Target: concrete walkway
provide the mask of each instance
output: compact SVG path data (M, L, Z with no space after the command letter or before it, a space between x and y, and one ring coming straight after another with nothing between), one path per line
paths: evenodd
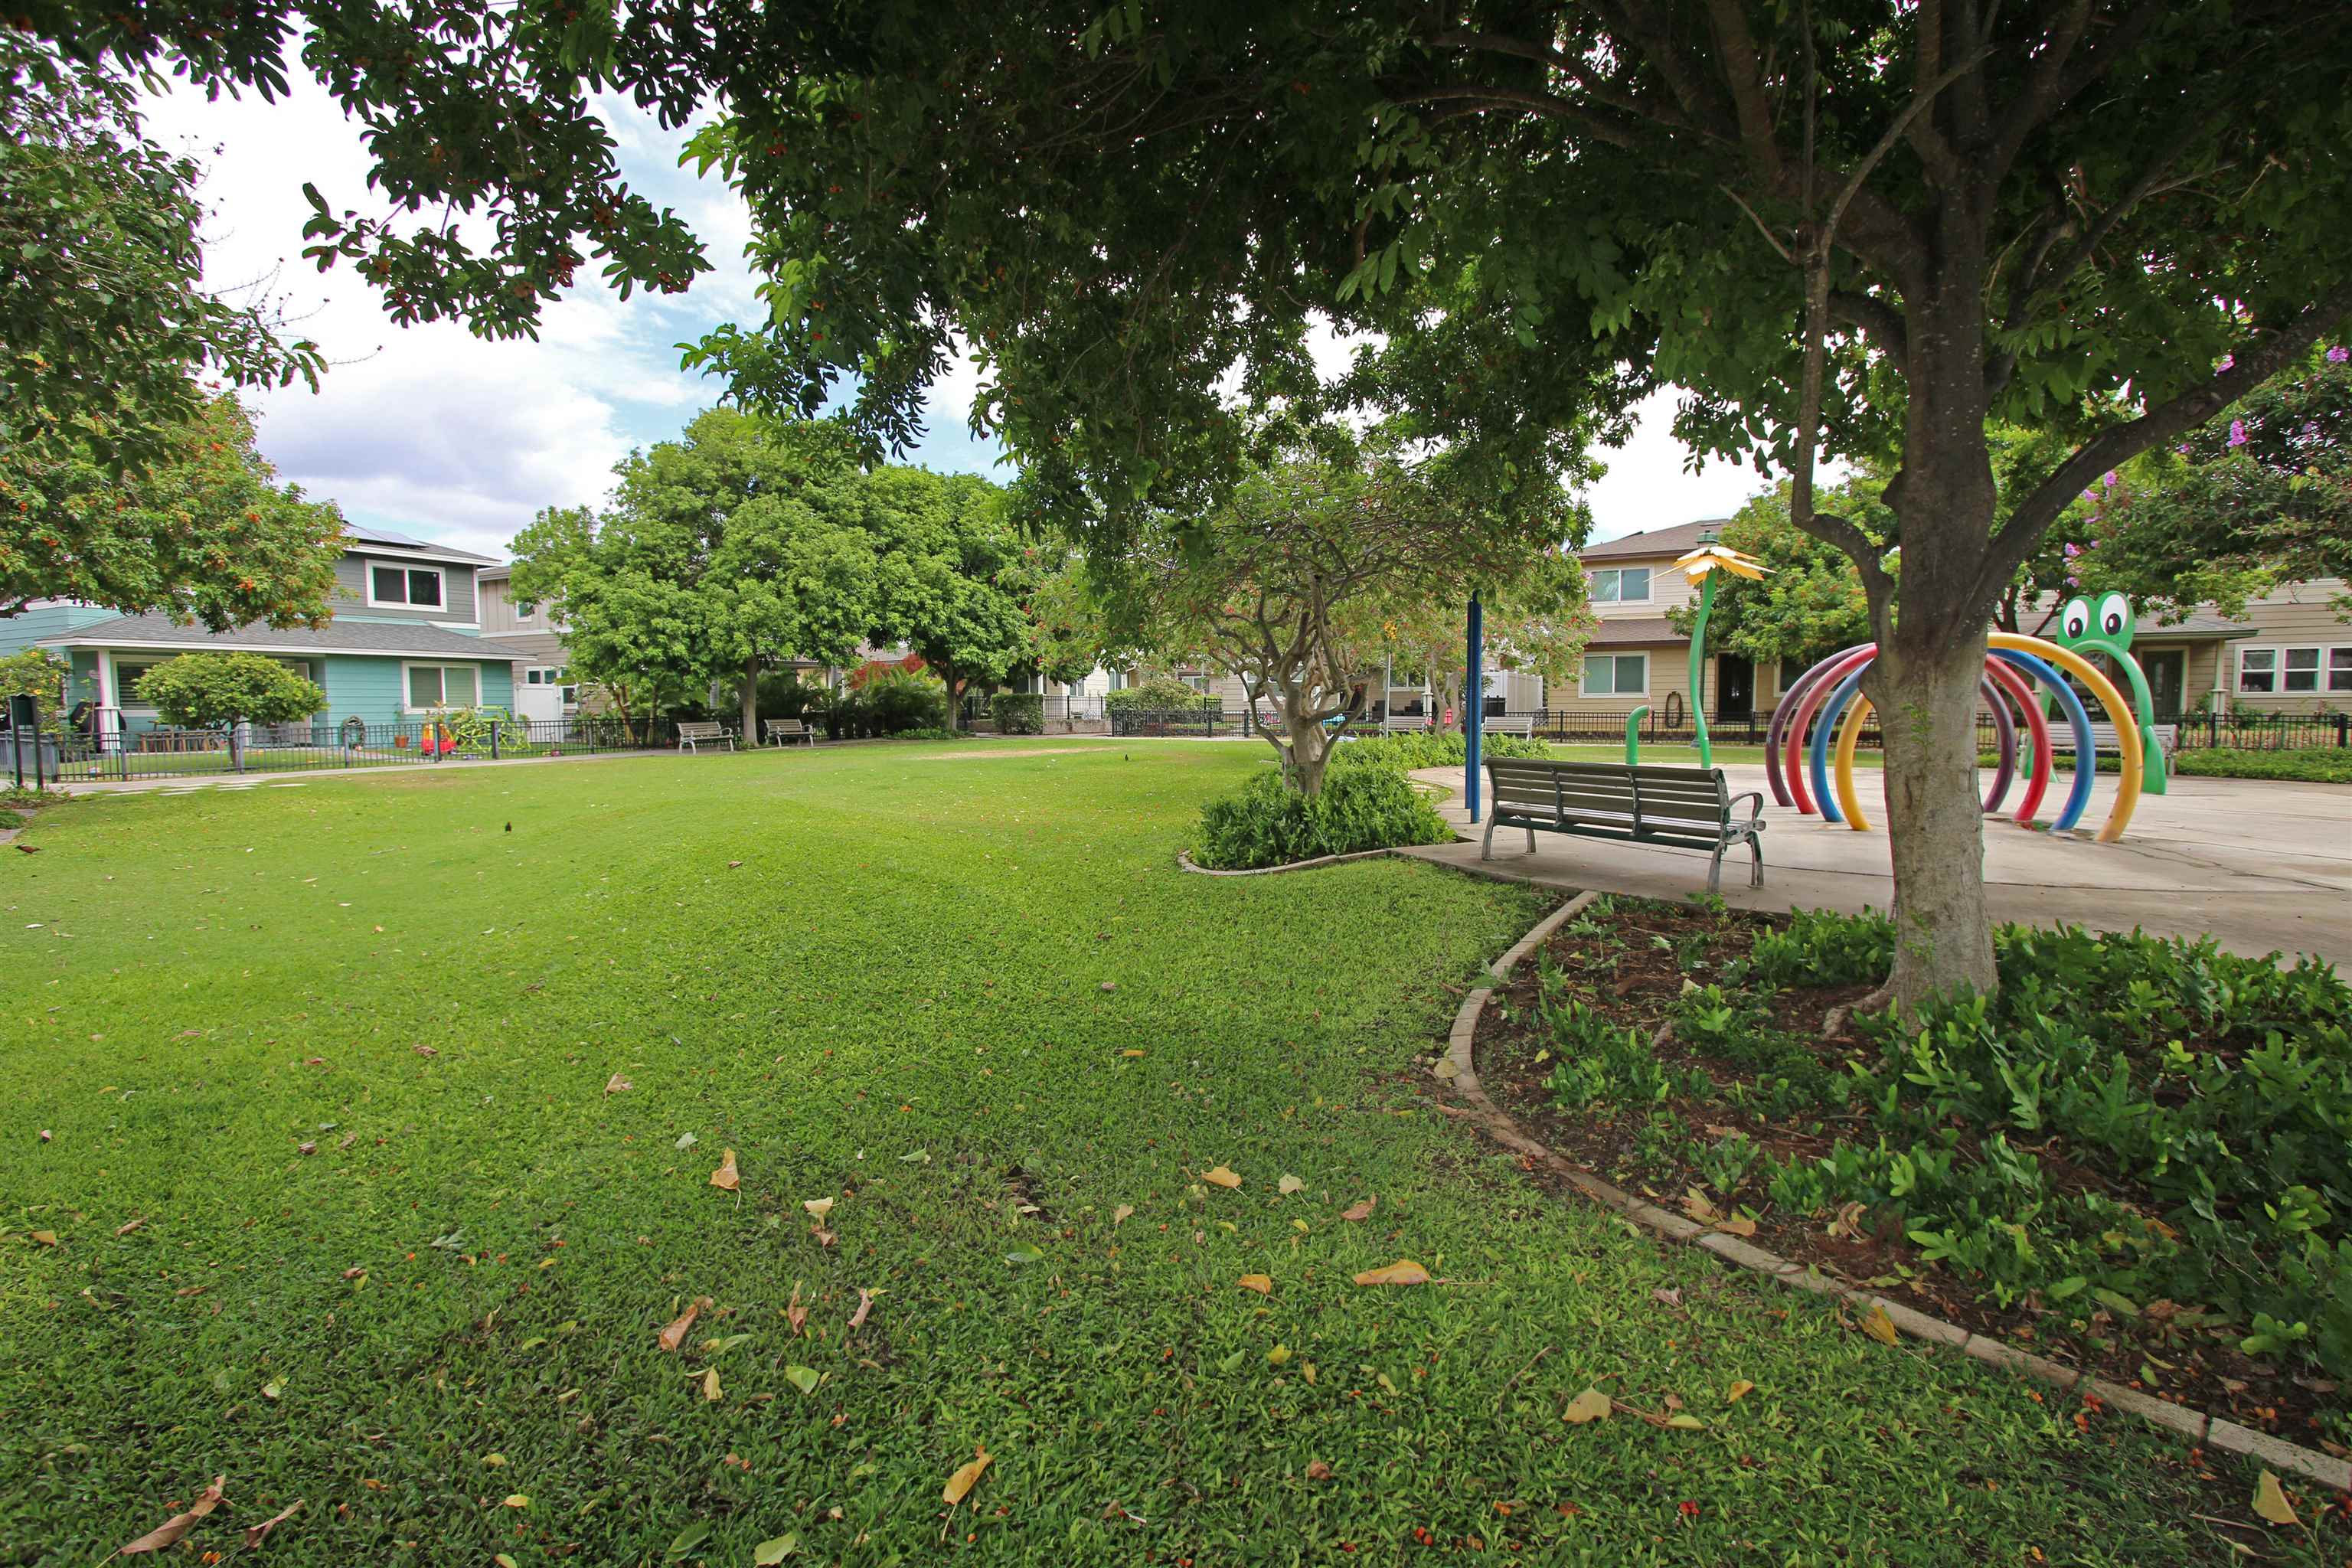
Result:
M2352 968L2352 786L2186 777L2173 780L2168 795L2143 797L2123 840L2099 845L2086 830L2065 836L2021 828L2004 817L1985 822L1983 862L1990 912L1996 920L2192 936L2212 933L2225 949L2245 953L2312 952ZM1747 849L1726 856L1722 893L1735 908L1890 909L1893 893L1881 774L1857 769L1856 786L1875 826L1864 834L1773 805L1761 765L1726 766L1732 789L1766 792L1765 887L1750 889ZM1694 851L1538 834L1532 857L1524 832L1497 831L1493 861L1481 865L1476 839L1484 833L1462 810L1463 770L1451 767L1413 775L1449 790L1443 812L1466 841L1405 853L1548 886L1678 899L1705 886L1706 856ZM2095 829L2112 799L2113 778L2101 776L2084 822Z

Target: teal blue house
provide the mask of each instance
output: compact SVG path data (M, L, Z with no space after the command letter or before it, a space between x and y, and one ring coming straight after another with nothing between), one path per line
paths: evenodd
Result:
M331 622L322 628L278 629L257 622L219 634L154 614L131 616L52 600L0 622L0 654L34 645L55 650L70 660L68 702L90 705L100 731L135 735L156 725L157 714L136 697L136 683L146 669L180 653L206 649L248 650L282 660L322 687L327 703L313 723L339 726L354 718L368 725L415 725L452 710L488 706L513 712L514 666L530 661L482 637L476 574L494 559L390 532L348 525Z

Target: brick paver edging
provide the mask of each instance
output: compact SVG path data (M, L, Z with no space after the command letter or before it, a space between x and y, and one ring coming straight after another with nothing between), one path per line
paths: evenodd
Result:
M1500 1144L1544 1163L1580 1192L1666 1239L1700 1247L1736 1266L1772 1278L1782 1285L1880 1308L1903 1333L2064 1389L2081 1388L2113 1408L2127 1412L2199 1444L2250 1458L2278 1471L2293 1473L2339 1491L2352 1491L2352 1463L2180 1405L2133 1390L1975 1333L1887 1298L1844 1285L1819 1271L1651 1204L1583 1171L1526 1133L1487 1096L1475 1072L1473 1050L1476 1028L1492 987L1471 991L1458 1012L1433 1074L1464 1100L1482 1131ZM1556 928L1600 896L1586 891L1547 917L1489 968L1498 984Z

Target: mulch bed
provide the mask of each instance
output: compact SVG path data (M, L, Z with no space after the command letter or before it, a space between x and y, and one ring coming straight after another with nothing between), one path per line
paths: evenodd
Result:
M2097 1309L2087 1334L2070 1329L2079 1307L2057 1315L2032 1296L2004 1310L1966 1277L1922 1260L1893 1212L1854 1214L1840 1227L1828 1215L1791 1216L1745 1188L1735 1208L1753 1218L1757 1244L1860 1287L1864 1285L1968 1329L2138 1389L2143 1361L2153 1356L2170 1371L2153 1392L2285 1438L2343 1453L2322 1436L2317 1414L2344 1407L2345 1393L2329 1383L2246 1357L2229 1334L2179 1330L2169 1321L2169 1303L2150 1303L2135 1322ZM1532 953L1483 1011L1475 1045L1478 1077L1491 1097L1531 1135L1589 1173L1681 1212L1690 1188L1706 1186L1692 1156L1736 1131L1780 1158L1822 1156L1840 1137L1874 1143L1879 1133L1866 1117L1807 1110L1804 1129L1764 1120L1725 1103L1674 1097L1656 1108L1599 1104L1578 1110L1558 1103L1544 1082L1559 1064L1554 1042L1537 1016L1538 963ZM1620 899L1610 912L1590 916L1622 943L1614 971L1579 996L1622 1026L1640 1026L1662 1062L1704 1068L1717 1083L1753 1082L1753 1073L1657 1031L1675 1015L1685 981L1718 983L1723 963L1745 957L1758 931L1788 923L1780 917ZM1868 986L1784 990L1769 1005L1773 1024L1801 1037L1827 1065L1876 1054L1876 1047L1850 1029L1832 1038L1819 1033L1825 1016L1866 995ZM2099 1190L2127 1201L2144 1195L2073 1159L2057 1138L2030 1148L2060 1191ZM1579 954L1597 939L1569 934L1573 921L1546 942L1552 961L1571 976L1580 973ZM1654 1110L1672 1116L1683 1135L1663 1152L1657 1133L1643 1136ZM1675 945L1696 946L1705 932L1705 966L1685 971Z

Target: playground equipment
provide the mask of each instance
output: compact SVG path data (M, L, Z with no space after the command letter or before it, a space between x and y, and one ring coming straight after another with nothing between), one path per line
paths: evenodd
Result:
M2054 825L2058 831L2073 831L2087 808L2096 763L2089 712L2060 670L2083 682L2113 721L2123 760L2117 792L2096 838L2110 843L2122 837L2141 793L2154 733L2132 722L2116 686L2074 648L2034 637L1994 631L1979 690L1993 714L2000 761L1982 808L1987 815L1998 814L2014 780L2015 710L2024 718L2032 752L2016 822L2031 826L2053 773L2052 731L2027 678L2055 697L2068 721L2074 751L2074 781ZM1779 804L1867 831L1853 777L1853 752L1872 703L1858 691L1864 674L1876 657L1876 645L1861 643L1818 662L1791 685L1772 714L1766 735L1767 779ZM2113 637L2105 637L2095 650L2115 657ZM1810 752L1801 770L1800 750ZM1834 786L1831 769L1834 733ZM2127 657L2118 661L2137 672Z
M1718 576L1724 572L1759 582L1770 570L1737 551L1718 544L1706 542L1677 558L1675 564L1699 590L1698 606L1693 623L1689 658L1690 701L1700 767L1712 767L1710 739L1704 714L1703 691L1706 631ZM1631 733L1629 730L1629 765L1633 763Z
M2056 643L2078 653L2105 655L2120 669L2130 686L2146 765L2141 785L2145 794L2158 795L2167 794L2168 765L2156 731L2152 692L2140 666L2129 651L2137 621L2132 608L2123 594L2109 592L2094 603L2083 596L2069 600L2060 611Z

